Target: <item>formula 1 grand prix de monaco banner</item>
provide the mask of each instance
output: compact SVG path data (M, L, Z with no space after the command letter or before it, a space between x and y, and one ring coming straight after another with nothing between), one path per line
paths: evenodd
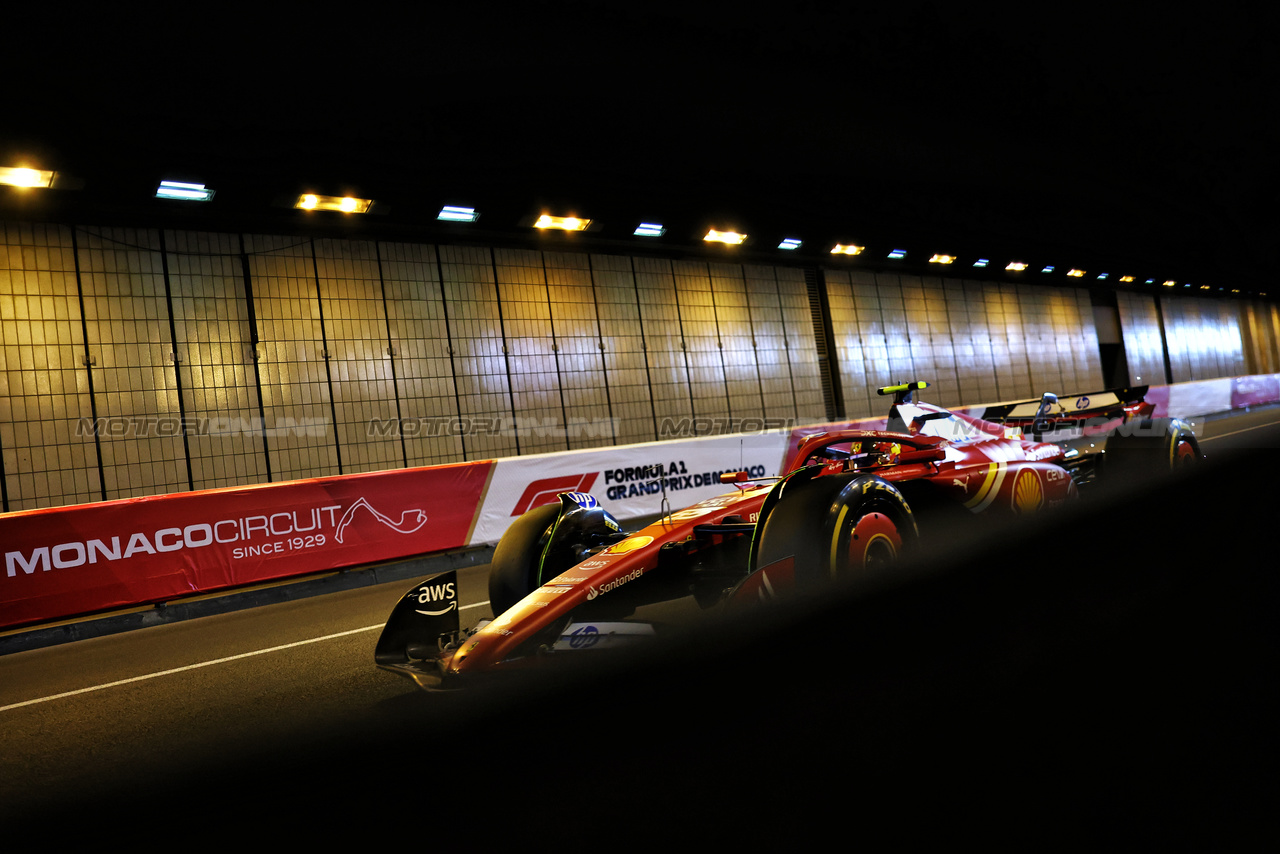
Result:
M19 512L0 516L0 546L5 564L0 574L0 628L128 605L163 601L196 593L462 547L470 541L493 462L485 461L158 496Z
M473 538L476 543L495 542L514 520L532 507L556 501L561 492L591 493L620 522L662 512L664 496L672 511L734 490L719 480L720 473L746 471L752 479L779 475L790 437L786 431L743 434L733 434L497 459Z

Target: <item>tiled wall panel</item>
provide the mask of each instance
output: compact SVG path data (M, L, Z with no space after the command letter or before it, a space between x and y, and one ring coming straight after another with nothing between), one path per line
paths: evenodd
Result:
M741 424L760 420L765 414L763 383L757 355L753 307L748 297L746 275L741 265L712 263L709 269L720 360L722 364L728 419L726 431L737 432Z
M273 481L340 475L339 451L335 436L329 369L312 241L306 238L247 235L245 241L251 274L258 339L258 354L265 438Z
M914 374L909 379L932 383L926 399L944 406L960 405L963 401L959 386L956 357L949 318L951 307L947 300L947 291L941 279L934 277L900 276L900 281L907 318L907 337L911 347Z
M238 237L233 235L166 231L165 236L178 363L193 489L202 489L246 485L267 481L267 463L259 410L258 385L255 375L248 306Z
M102 471L107 499L169 493L188 489L182 431L170 425L179 424L181 413L174 370L175 351L170 332L162 255L158 232L132 229L82 229L79 241L80 275L97 414L112 426L129 425L117 435L113 428L99 436Z
M507 347L503 335L503 313L499 303L492 255L489 249L481 247L443 246L438 248L445 302L449 312L450 339L454 350L453 364L459 404L460 431L464 433L467 459L472 460L518 455L521 451L513 410L513 390L509 380Z
M124 497L707 434L773 419L809 424L828 418L811 298L825 286L843 411L850 418L883 415L888 402L874 391L887 383L920 378L934 384L926 398L948 405L1087 391L1102 381L1089 292L833 268L807 274L798 268L557 251L151 230L5 225L0 242L0 457L7 510ZM1163 313L1175 382L1276 369L1280 318L1273 306L1120 293L1116 298L1133 383L1165 381L1159 321Z
M1280 318L1280 308L1271 304L1253 302L1239 304L1240 327L1245 338L1245 374L1263 374L1280 372Z
M700 435L728 431L727 422L730 417L725 365L709 264L699 261L677 261L672 264L689 375L689 393L692 400L692 415L699 420L697 431Z
M947 279L944 283L948 313L947 318L953 344L958 394L961 401L997 401L1001 399L996 380L995 366L992 354L992 340L985 316L985 290L982 282Z
M743 269L743 288L740 298L746 314L744 329L750 332L750 343L760 399L760 412L755 415L762 418L795 420L797 406L794 377L788 347L787 331L775 268L758 265L745 265Z
M391 351L378 249L372 241L316 240L315 245L316 272L325 337L334 413L335 438L339 451L343 474L399 468L405 466L405 450L397 436L377 426L395 421L397 414Z
M894 280L892 290L883 290L875 272L856 270L849 274L853 326L842 330L835 330L833 317L833 334L842 344L842 350L837 351L846 415L851 419L885 415L884 399L876 393L876 389L911 377L893 377L889 342L883 313L885 301L901 310L901 296ZM901 369L900 351L895 348L899 364Z
M986 321L991 329L993 362L995 368L997 385L1001 398L1005 400L1027 399L1033 396L1025 331L1023 327L1018 287L1010 284L990 284L985 289Z
M809 301L808 288L803 271L795 268L774 268L780 313L784 331L783 345L786 352L796 409L795 417L798 424L816 423L827 420L826 405L821 385L819 358Z
M494 249L494 254L499 298L501 306L515 419L519 429L520 453L538 453L568 450L568 444L564 435L565 407L560 384L559 354L551 319L551 310L541 253L529 250Z
M411 467L455 462L467 458L459 415L457 390L454 380L454 355L450 337L448 307L443 296L435 246L403 243L384 243L380 245L381 268L385 291L390 343L397 390L399 429L407 465Z
M1220 301L1200 298L1177 298L1166 296L1160 300L1164 318L1169 359L1173 383L1244 374L1245 361L1238 315Z
M1126 357L1129 369L1129 382L1134 385L1161 385L1165 383L1164 350L1156 301L1151 295L1117 292L1117 306Z
M631 257L606 255L591 255L591 261L610 409L616 441L620 444L654 441L658 435L649 369L648 340L655 335L655 329L642 322L637 278Z
M0 224L0 460L3 464L4 493L9 511L101 500L102 486L93 431L93 413L85 351L71 230L49 224Z
M678 301L671 260L658 258L634 258L635 284L644 333L653 407L659 439L691 435L691 418L694 412L691 394L690 370L682 328L681 308Z
M591 258L583 253L543 253L548 299L562 401L566 447L572 449L614 445L616 430L611 414L611 388L606 371Z

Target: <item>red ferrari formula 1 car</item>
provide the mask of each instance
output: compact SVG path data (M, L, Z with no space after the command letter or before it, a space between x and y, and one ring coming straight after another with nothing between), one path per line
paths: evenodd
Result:
M782 476L751 481L745 473L721 476L735 491L667 514L639 530L626 532L592 494L563 493L557 502L533 508L512 524L496 547L490 568L489 593L494 618L460 631L455 572L438 573L410 590L394 608L375 649L376 664L433 690L462 687L502 673L521 671L548 659L613 647L657 634L690 614L766 603L853 573L883 571L932 538L946 537L947 523L1007 520L1065 504L1102 481L1200 459L1199 447L1190 429L1178 420L1150 418L1150 406L1131 394L1105 392L1091 396L1099 405L1064 409L1052 394L994 412L1004 423L954 412L914 399L927 383L911 382L879 390L894 398L884 430L838 430L803 437ZM1087 419L1094 429L1080 447L1026 437L1023 424L1043 432L1064 414L1072 423Z

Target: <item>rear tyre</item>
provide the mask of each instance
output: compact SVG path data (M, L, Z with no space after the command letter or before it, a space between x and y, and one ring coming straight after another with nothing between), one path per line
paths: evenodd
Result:
M773 569L776 574L790 576L796 590L812 590L825 583L890 570L912 552L918 543L918 531L912 512L901 492L887 481L873 475L815 477L810 472L808 480L792 480L772 505L763 507L750 564L753 571Z
M1108 437L1104 457L1104 480L1114 483L1139 482L1171 472L1182 471L1200 462L1203 458L1195 435L1185 423L1177 419L1165 418L1148 418L1124 426Z

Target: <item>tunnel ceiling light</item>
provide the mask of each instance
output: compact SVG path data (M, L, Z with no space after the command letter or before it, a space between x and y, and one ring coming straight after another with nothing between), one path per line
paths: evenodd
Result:
M571 216L555 216L543 213L534 223L534 227L540 229L555 229L567 231L585 231L592 221L588 219Z
M1041 273L1052 273L1055 269L1054 265L1047 265L1041 269Z
M475 222L480 217L474 208L453 206L443 206L437 217L438 220L460 222Z
M633 234L637 236L648 236L655 237L662 236L665 232L665 226L655 223L641 223L636 228Z
M161 181L155 193L156 198L190 201L209 201L214 197L215 191L206 188L204 184L199 184L169 181Z
M35 169L26 167L0 167L0 184L24 188L48 188L52 186L56 173L52 171Z
M858 255L864 251L865 247L860 245L850 244L836 244L831 250L831 254Z
M989 259L984 258L980 258L972 264L974 267L983 268L987 267L990 263Z
M792 238L784 238L777 247L780 249L789 250L793 250L798 248L802 245L802 241L800 239Z
M293 207L304 210L320 210L347 213L367 213L373 204L373 200L363 199L347 196L341 197L312 194L301 194Z
M1124 275L1119 278L1119 282L1126 283L1131 283L1136 279L1131 275Z
M954 256L943 254L934 254L929 260L930 263L945 264L949 264L953 263L955 259Z
M1084 276L1086 271L1075 268L1072 268L1067 271L1066 275L1070 277L1074 277L1078 278Z
M889 253L887 257L891 259L900 259L905 258L907 254L905 250L898 249L894 249Z
M1164 287L1174 287L1177 283L1173 280L1166 280L1163 284ZM1148 283L1152 282L1148 279Z
M732 231L722 231L714 229L710 229L704 238L705 242L717 242L729 245L740 245L746 241L748 235Z
M1105 280L1109 278L1109 273L1104 272L1099 274L1096 278L1098 280ZM1083 276L1083 271L1082 274Z
M1017 272L1024 271L1028 265L1024 262L1016 261L1012 261L1004 268L1008 271L1013 271Z

